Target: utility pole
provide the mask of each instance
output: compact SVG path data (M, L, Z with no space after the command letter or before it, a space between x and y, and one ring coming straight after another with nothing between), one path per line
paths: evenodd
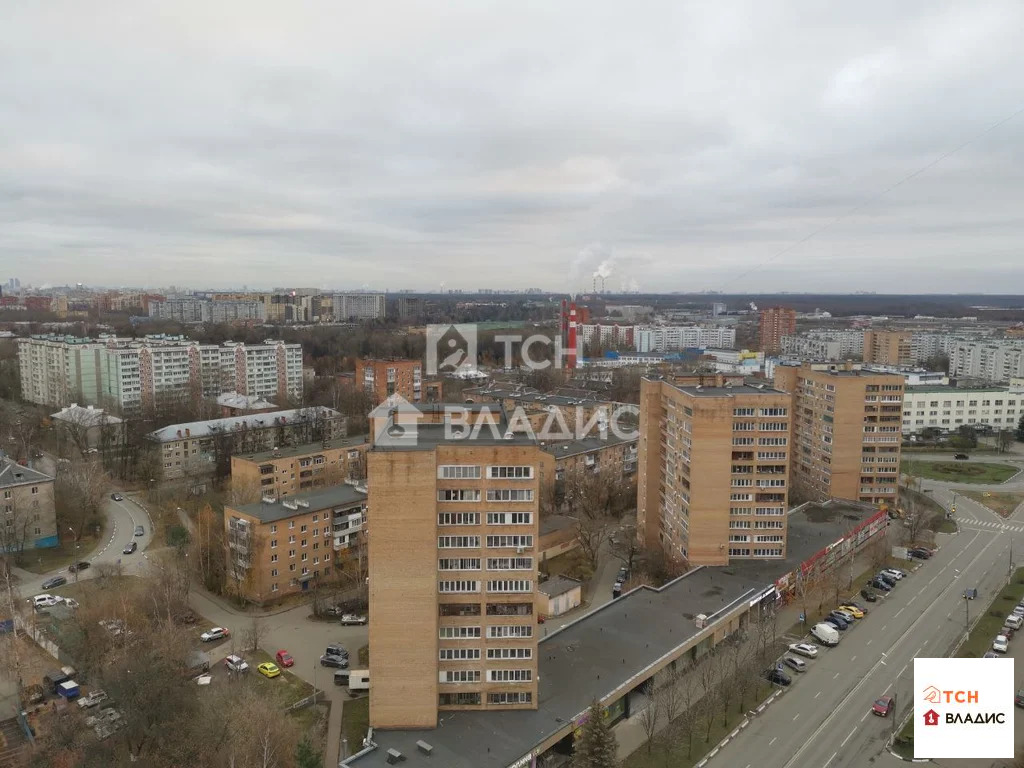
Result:
M891 721L891 738L895 739L896 722L898 718L898 705L897 701L898 691L894 691L892 699L893 699L893 709Z
M969 635L969 606L970 602L968 598L968 594L965 589L963 597L965 605L965 643Z

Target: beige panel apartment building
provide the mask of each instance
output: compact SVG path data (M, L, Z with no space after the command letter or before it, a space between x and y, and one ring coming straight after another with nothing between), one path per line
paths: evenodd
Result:
M537 705L537 590L539 529L540 447L526 436L485 429L465 439L446 439L444 424L422 423L412 432L392 439L388 428L372 430L379 438L368 454L368 522L371 671L370 724L377 728L433 728L438 724L438 710L536 709Z
M366 437L338 438L323 442L308 443L291 447L287 446L256 453L233 455L231 459L232 489L245 498L255 499L263 495L279 498L339 484L348 481L363 481L366 475L365 457L369 445Z
M792 482L794 490L803 498L817 501L838 498L893 506L897 500L904 390L904 378L899 375L868 371L855 364L780 365L776 367L774 383L777 388L792 393L794 398Z
M647 547L662 547L669 557L696 565L725 565L737 558L784 558L786 551L786 518L790 453L791 396L763 385L750 386L717 380L718 386L682 386L663 379L645 378L641 386L637 535Z
M863 362L896 366L910 366L916 362L912 344L913 334L908 331L878 331L870 330L864 332L863 357Z

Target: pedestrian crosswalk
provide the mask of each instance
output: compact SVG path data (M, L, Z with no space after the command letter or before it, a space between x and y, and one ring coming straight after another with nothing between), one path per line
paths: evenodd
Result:
M1017 533L1024 532L1024 524L1013 523L987 520L968 520L962 519L958 521L961 528L976 529L999 530L1003 530L1007 532Z

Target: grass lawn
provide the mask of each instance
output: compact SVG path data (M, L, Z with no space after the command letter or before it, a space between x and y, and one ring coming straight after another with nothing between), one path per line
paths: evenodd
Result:
M992 604L985 609L985 613L972 630L967 642L963 645L958 653L958 657L981 657L989 650L993 639L1002 627L1005 618L1024 597L1024 568L1017 570L1012 580L996 597ZM970 601L971 620L973 621L980 607L975 605L975 601Z
M89 578L75 583L74 575L68 574L68 584L51 590L50 593L84 602L93 599L104 599L108 597L119 597L125 594L137 593L141 594L145 592L146 586L143 581L135 577L123 576L113 576L101 578Z
M769 696L773 688L767 682L756 690L741 714L737 705L731 705L727 723L723 725L721 709L717 707L708 739L704 739L708 722L702 718L698 723L693 736L691 757L687 757L687 745L683 743L667 751L663 743L657 743L659 737L655 737L656 742L649 754L645 744L623 761L622 768L663 768L667 765L677 768L691 768L697 763L743 720L745 712L755 708Z
M109 537L110 533L108 524L105 520L99 534L93 535L89 533L83 536L76 549L74 542L69 539L62 538L59 546L53 548L34 550L25 553L23 561L16 564L26 570L34 573L41 574L60 569L64 569L74 562L88 558L101 542L105 542Z
M908 445L904 444L901 449L901 453L947 453L952 454L964 452L962 449L956 448L946 445ZM994 454L998 453L996 448L978 446L968 451L969 454Z
M358 698L346 700L343 705L342 714L342 736L347 739L348 755L354 754L360 750L362 742L366 735L369 724L369 696L363 696Z
M369 669L369 645L364 645L358 649L357 658L360 669Z
M901 472L921 478L944 481L968 483L987 483L992 484L1005 482L1019 471L1016 467L1003 464L989 463L911 461L902 462Z
M991 509L1004 518L1009 516L1024 500L1024 494L1012 493L967 491L958 492L978 502Z
M911 716L897 735L893 743L893 752L907 760L912 760L914 748L913 742L914 722L914 718Z
M245 654L255 676L268 694L273 696L276 702L283 707L287 707L304 698L312 695L313 689L311 684L301 679L285 668L281 668L281 675L274 678L266 678L255 669L258 665L265 662L275 662L274 658L263 651ZM330 682L333 675L333 669L324 668L324 680Z

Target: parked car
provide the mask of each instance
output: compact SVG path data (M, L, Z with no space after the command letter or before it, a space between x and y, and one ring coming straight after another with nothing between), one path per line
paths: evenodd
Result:
M789 650L794 653L810 658L816 658L818 654L818 649L816 645L805 643L795 643L788 646Z
M323 654L320 658L320 665L324 667L332 667L342 669L348 668L349 662L347 658L339 656Z
M224 661L227 669L231 672L243 672L249 669L248 663L238 655L232 654L226 657Z
M209 630L201 634L200 638L202 642L210 642L227 638L230 634L228 629L221 627L214 627Z
M258 665L257 669L259 673L266 677L271 678L278 677L281 673L277 665L271 662L265 662Z
M848 624L852 624L856 623L857 617L850 611L841 607L834 610L833 613L837 614L841 617L846 620Z
M860 591L860 596L870 603L877 602L878 598L876 594L865 587L865 588Z
M844 607L848 607L853 608L859 611L863 614L868 614L868 609L864 606L857 602L851 599L847 599L844 603Z
M842 619L838 619L832 616L823 618L822 623L832 627L838 632L842 632L846 631L847 627L846 623Z
M765 671L764 677L772 683L782 686L787 686L791 684L792 680L786 673L779 668L773 668Z
M933 553L929 550L922 548L913 548L908 550L908 554L911 558L922 559L926 560L931 558Z
M278 650L275 656L277 663L282 667L290 667L294 665L294 658L285 650Z
M1000 655L995 653L991 651L987 651L983 656L983 658L1000 658Z
M967 460L970 458L968 454L960 453L956 453L958 454L954 454L954 459L957 460L962 461Z
M82 571L87 570L91 565L89 561L79 561L69 566L68 571L73 574L78 573Z
M47 607L51 607L59 604L64 601L60 597L47 594L39 594L30 599L34 608Z
M140 525L136 525L134 529L134 537L140 537L145 535L145 531L144 526Z
M881 591L887 592L892 590L894 586L894 583L877 575L870 583L870 586Z
M129 555L133 553L137 550L137 542L131 541L125 545L122 551L122 554Z
M964 590L963 597L964 599L971 600L976 599L978 595L978 592L976 588L969 588Z
M111 494L111 499L115 501L122 501L124 498L122 494L115 492Z
M325 655L334 656L345 658L349 658L349 652L342 645L333 644L327 646L325 650Z
M798 658L791 656L787 656L782 660L785 665L798 672L806 672L808 668L806 662Z
M616 581L623 584L628 580L630 575L629 570L625 567L621 567L618 572L617 576Z
M364 625L368 623L368 619L365 615L347 614L343 614L340 619L340 623L345 626L356 625Z
M1001 634L994 639L992 646L992 650L1004 654L1008 652L1008 636Z
M887 584L892 588L895 587L898 580L895 576L888 575L884 572L879 572L875 578L880 581Z
M1004 627L1016 631L1021 629L1022 625L1024 625L1024 618L1019 615L1011 615L1006 617L1004 623Z
M840 631L844 630L854 622L852 616L842 614L841 612L834 610L825 617L825 621L839 622L838 623Z
M887 717L893 709L893 699L889 696L883 696L877 699L876 699L872 707L872 713L882 717Z
M45 590L56 588L67 584L67 579L62 576L54 576L42 582L41 587Z
M815 625L811 630L811 634L820 642L827 646L835 646L839 644L840 638L839 633L833 625L823 622Z
M77 699L78 706L83 709L94 707L108 700L107 694L101 690L95 690Z
M892 579L898 581L905 577L906 573L899 569L892 568L888 568L882 570L879 574Z
M63 603L64 607L72 609L76 609L80 607L80 605L78 601L72 598L64 598Z

